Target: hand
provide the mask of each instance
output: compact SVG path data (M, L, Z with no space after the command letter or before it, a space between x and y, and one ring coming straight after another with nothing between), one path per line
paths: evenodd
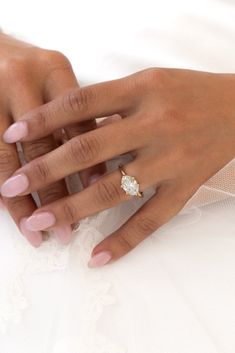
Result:
M1 135L13 121L19 121L22 115L29 111L50 101L56 97L78 87L78 83L68 60L64 55L58 52L48 50L44 50L19 41L1 33L0 38L0 132ZM31 195L23 196L11 198L3 198L3 202L22 232L31 243L36 246L40 245L42 241L42 231L31 232L27 229L25 224L26 220L37 207ZM8 145L0 140L0 185L21 166L18 150L15 145ZM23 143L23 158L28 161L45 154L53 150L58 146L55 137L52 133L44 137L31 142L27 142ZM38 192L41 205L45 205L68 195L67 189L64 180L54 182L51 186L42 186ZM70 138L78 134L96 127L94 120L91 120L84 123L71 126L66 128L66 138ZM72 230L70 225L64 225L55 229L55 234L63 243L67 243L71 238ZM85 170L81 176L84 184L86 186L88 178L93 174L99 173L99 166ZM40 131L40 124L36 127Z
M8 129L4 136L5 142L31 141L45 136L59 128L72 123L88 121L96 117L106 116L117 113L121 115L123 119L86 133L72 139L64 145L22 167L2 186L1 191L6 198L15 195L26 195L32 192L63 178L68 175L107 160L119 154L133 152L134 156L133 161L124 166L125 172L138 180L141 192L154 185L157 193L147 202L123 225L94 248L89 265L93 267L102 265L123 256L177 213L201 185L231 160L235 154L235 120L234 111L235 79L233 75L216 74L174 69L149 69L121 79L73 90L61 97L21 117L22 120ZM71 224L78 220L131 199L120 187L121 174L118 170L106 175L81 192L53 202L36 211L25 223L31 231L46 230Z

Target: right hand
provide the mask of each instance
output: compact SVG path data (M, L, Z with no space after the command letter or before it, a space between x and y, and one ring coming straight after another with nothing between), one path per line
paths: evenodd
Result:
M3 33L0 33L0 135L14 122L18 121L23 114L56 98L77 87L78 83L74 74L69 60L62 54L55 51L42 49L17 40ZM25 225L25 221L32 213L37 208L34 200L31 195L9 198L2 198L2 202L13 218L20 230L33 246L39 246L43 240L43 236L42 232L31 232L26 229ZM21 166L21 163L16 145L11 145L4 143L1 138L0 143L0 185ZM52 133L50 136L44 137L32 142L22 143L23 155L26 163L51 151L59 145ZM68 194L64 179L42 189L38 193L41 206L60 199ZM87 131L96 128L96 122L94 120L88 123L76 124L66 128L65 132L68 139ZM88 169L79 175L85 188L93 176L101 174L104 170L104 165L99 165ZM71 226L66 226L55 229L54 234L62 243L66 244L70 241L72 234L72 230Z

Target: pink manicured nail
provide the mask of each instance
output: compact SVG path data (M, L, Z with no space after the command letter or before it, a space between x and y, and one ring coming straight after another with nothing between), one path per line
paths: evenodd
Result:
M89 179L89 185L93 184L94 183L101 178L101 175L99 174L93 174L95 175L91 175Z
M63 227L58 227L54 229L53 228L53 232L55 236L59 241L61 243L64 245L65 245L69 244L72 238L72 230L71 226L61 226Z
M20 222L20 229L22 233L27 239L34 247L39 247L41 244L43 240L42 235L42 233L38 231L37 232L33 232L27 229L26 224L27 218L22 218Z
M28 132L28 127L26 121L20 121L11 125L6 131L3 136L3 140L7 143L14 143L19 141L26 136L27 136Z
M21 193L25 191L29 186L29 181L26 175L24 174L19 174L8 179L1 187L0 191L2 196L8 197L12 197L16 196Z
M32 215L32 216L27 219L25 224L27 229L31 231L35 231L44 230L52 226L56 223L56 220L55 215L49 212L39 212Z
M112 256L110 252L108 251L103 251L93 256L88 263L89 268L100 267L106 264L111 260Z

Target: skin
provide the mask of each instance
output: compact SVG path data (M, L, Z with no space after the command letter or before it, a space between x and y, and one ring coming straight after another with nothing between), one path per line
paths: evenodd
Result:
M43 137L68 124L89 121L97 117L119 114L122 119L75 137L59 148L38 158L17 170L14 174L26 177L28 181L28 187L19 195L28 195L32 192L59 180L72 173L83 170L123 153L132 152L133 160L124 166L126 173L136 177L142 191L151 186L155 186L156 194L138 210L129 220L100 243L93 249L90 266L98 266L116 260L130 251L180 211L183 206L202 184L235 157L235 115L234 111L235 81L234 75L216 74L186 70L166 69L158 69L152 68L121 79L72 90L63 96L21 117L26 132L21 141L28 142ZM117 170L103 176L96 182L79 193L54 201L33 212L33 216L28 219L28 226L35 215L50 216L54 223L45 229L52 229L57 226L73 223L97 212L114 206L131 198L120 187L121 173ZM37 129L39 123L42 129Z
M39 48L17 40L1 32L0 39L0 135L14 122L19 121L25 113L52 100L61 95L65 94L72 89L79 88L78 83L68 59L62 54L58 52ZM29 241L35 246L41 245L43 232L28 232L22 224L37 208L35 203L31 195L26 195L12 198L1 198L1 205L6 207L19 228ZM51 133L44 137L38 138L33 141L22 143L23 158L28 162L53 150L63 143L62 138L61 129L55 133ZM1 138L0 145L0 185L17 169L21 166L19 155L15 144L10 145L5 143ZM64 179L53 183L49 186L43 186L38 189L38 193L41 205L45 205L65 197L68 193ZM65 131L67 139L89 130L96 128L95 120L91 120L82 124L77 123L71 126L67 126ZM67 225L54 230L62 242L66 242L70 240L72 233L71 225ZM81 174L84 186L88 185L88 182L91 175L99 173L101 170L100 166L96 166L85 171Z

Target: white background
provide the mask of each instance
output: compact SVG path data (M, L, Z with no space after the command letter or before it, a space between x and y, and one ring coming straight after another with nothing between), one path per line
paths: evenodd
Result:
M234 44L234 30L235 8L233 0L163 0L149 0L137 1L125 0L113 1L101 0L97 1L85 0L67 0L63 1L45 0L38 1L20 0L11 0L5 1L1 0L0 25L7 31L31 42L43 47L60 50L69 57L81 81L91 82L113 78L150 66L165 66L184 67L216 71L235 71Z

